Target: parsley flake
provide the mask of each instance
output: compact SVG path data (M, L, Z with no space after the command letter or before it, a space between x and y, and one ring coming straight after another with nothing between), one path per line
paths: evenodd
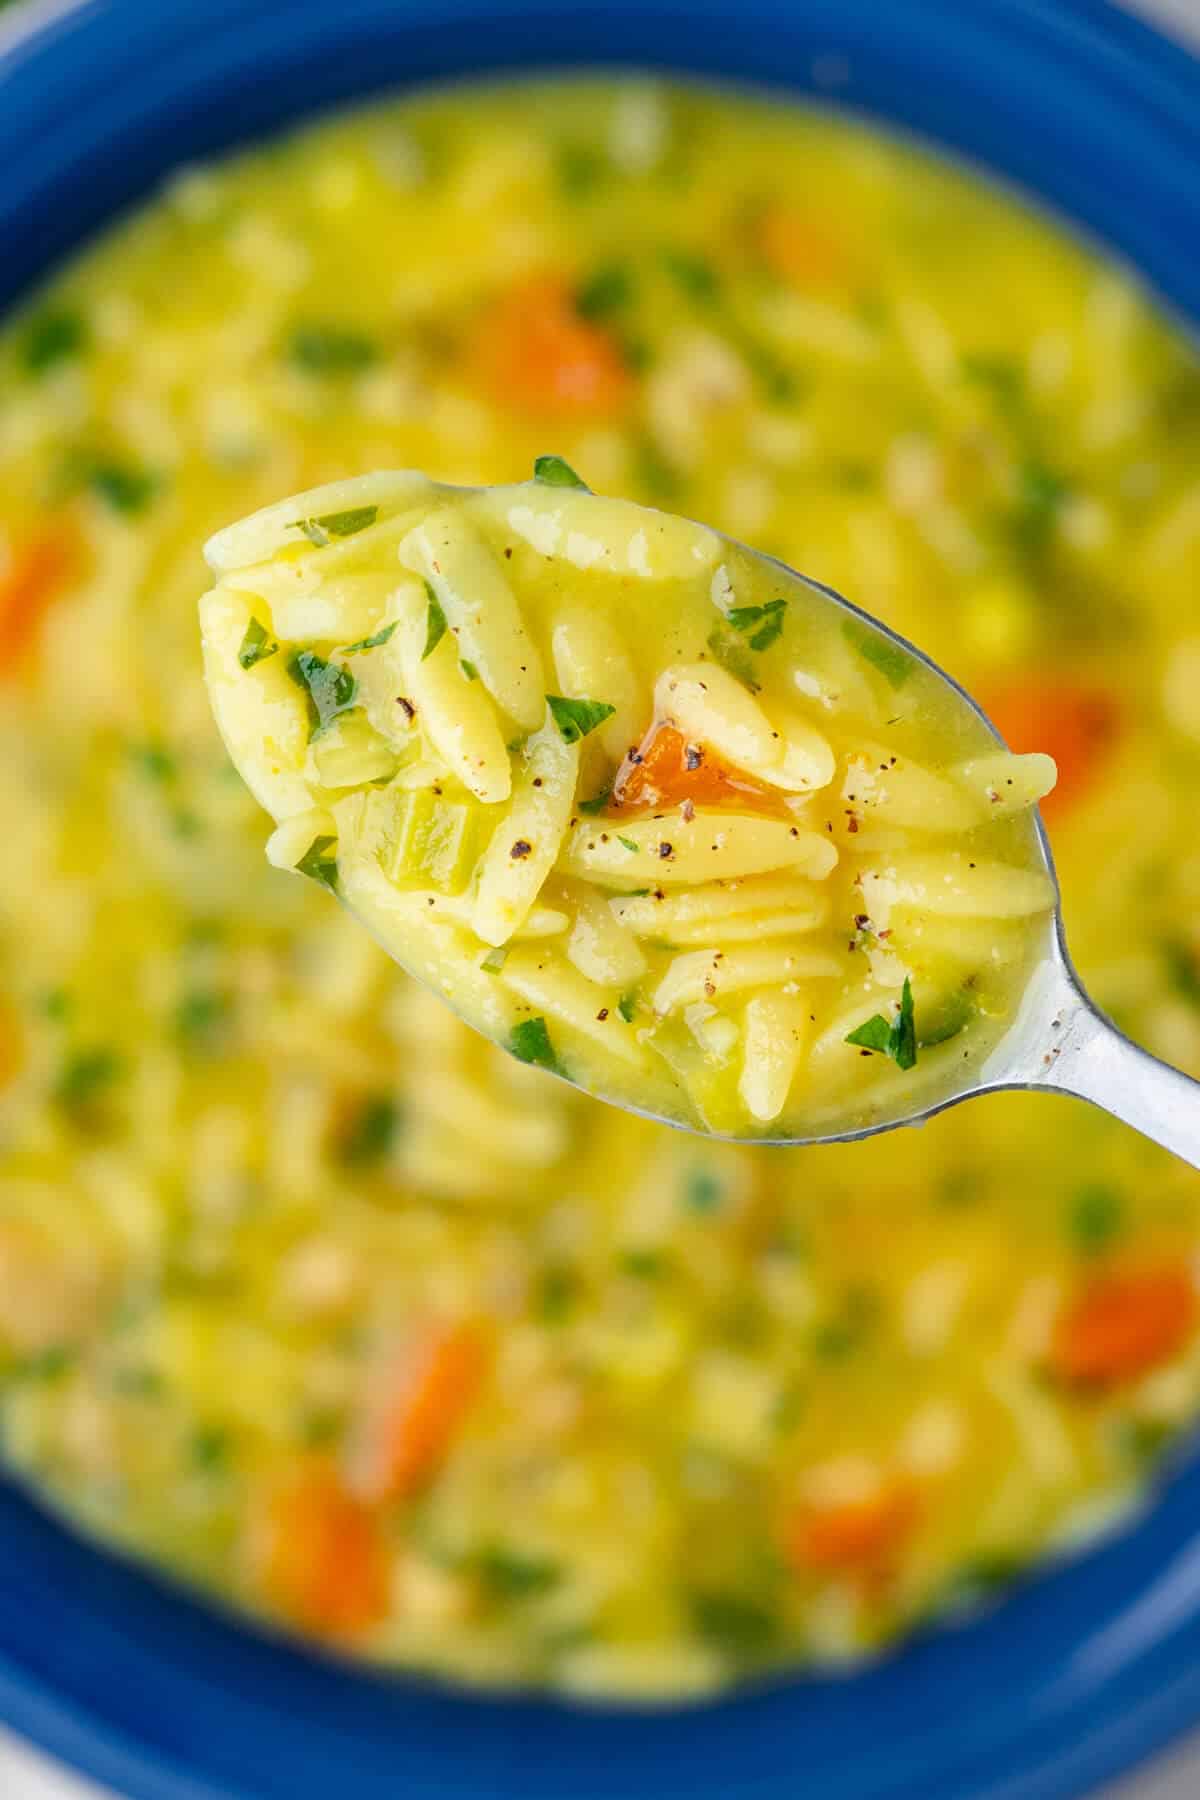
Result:
M906 976L897 1017L891 1023L879 1014L874 1015L845 1038L846 1043L869 1051L886 1054L904 1071L911 1069L917 1061L917 1044L913 998L910 979Z
M1121 1191L1108 1183L1097 1182L1086 1184L1077 1190L1070 1200L1068 1212L1068 1228L1075 1245L1084 1254L1093 1255L1105 1249L1120 1234L1125 1222L1125 1201Z
M378 515L378 505L370 505L293 521L289 528L301 531L314 546L324 547L334 538L345 538L356 534L374 524Z
M639 845L635 841L628 837L618 834L617 840L625 849L631 853L637 853L639 849Z
M357 703L357 681L350 671L325 660L312 651L304 650L294 654L288 664L288 675L307 693L310 716L310 742L321 735L340 716L354 709Z
M21 359L26 372L39 376L55 365L78 355L87 347L88 333L84 316L75 310L56 309L41 313L29 323L21 349Z
M340 652L344 655L355 655L386 644L397 629L398 621L393 621L376 632L347 646Z
M237 654L238 663L243 670L249 670L258 663L276 654L280 648L278 642L272 639L269 633L258 619L251 616Z
M843 634L860 655L883 675L893 689L899 690L911 676L914 666L912 659L902 648L891 641L881 632L853 618L847 618L843 623Z
M574 299L575 310L581 317L590 321L600 321L609 319L628 305L634 297L635 283L633 274L628 264L613 263L600 266L577 288Z
M786 599L779 598L758 606L733 607L727 615L728 621L737 630L747 637L751 650L764 651L777 641L782 631L788 603Z
M467 681L473 682L479 680L479 673L475 664L466 659L460 659L460 670Z
M613 783L610 779L598 793L586 800L577 801L577 810L585 815L594 816L602 812L611 799L613 791Z
M753 692L758 692L760 685L757 681L754 661L741 639L723 622L714 627L707 640L707 649L715 661L737 680Z
M302 323L294 328L286 344L286 357L293 367L307 374L324 377L344 376L359 373L379 360L380 351L375 341L363 332L343 325L324 323Z
M542 1067L558 1073L562 1071L552 1044L544 1017L539 1016L519 1022L512 1030L509 1042L510 1052L520 1061Z
M338 893L339 884L336 854L329 854L337 841L334 836L325 835L315 838L302 857L295 865L295 871L312 879L332 893Z
M477 1565L479 1577L494 1598L516 1600L543 1593L557 1584L562 1577L559 1564L549 1559L520 1552L498 1546L492 1546L480 1551Z
M564 742L570 744L578 742L615 713L615 707L608 703L584 699L571 699L555 695L546 695L547 702L555 723Z
M160 481L157 475L131 462L114 457L85 458L80 468L81 483L114 512L124 516L133 516L144 510L159 489Z
M387 1093L367 1094L344 1127L337 1145L337 1159L343 1166L359 1168L377 1164L385 1158L391 1149L401 1125L400 1109L394 1097Z
M533 478L537 483L554 487L573 488L588 492L587 485L571 466L562 457L553 454L539 455L535 460Z
M426 636L421 661L427 660L441 641L447 630L447 622L442 607L435 591L427 580L425 584L428 602Z

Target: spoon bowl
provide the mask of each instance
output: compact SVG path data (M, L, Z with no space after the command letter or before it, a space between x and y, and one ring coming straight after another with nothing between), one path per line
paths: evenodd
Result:
M1066 951L1053 855L1033 802L1053 784L1049 758L1012 755L971 696L921 649L828 586L699 523L593 495L561 459L541 458L534 482L498 489L446 488L412 472L378 472L282 501L218 534L206 550L219 582L201 605L213 707L236 766L279 823L267 854L334 890L391 955L489 1037L588 1092L670 1125L783 1146L845 1141L920 1122L977 1094L1017 1088L1070 1092L1106 1108L1195 1163L1200 1156L1200 1085L1133 1046L1087 999Z

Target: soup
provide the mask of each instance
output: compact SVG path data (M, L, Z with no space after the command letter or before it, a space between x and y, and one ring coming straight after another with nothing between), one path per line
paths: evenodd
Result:
M1050 751L1061 775L1048 809L1073 947L1096 998L1155 1050L1200 1073L1196 853L1200 368L1127 280L984 186L855 128L762 104L632 82L460 91L350 116L216 168L188 171L33 300L0 344L0 798L10 825L0 872L0 1408L5 1462L89 1532L351 1655L484 1683L540 1682L578 1693L698 1694L763 1668L854 1661L929 1618L957 1612L1126 1511L1200 1398L1197 1178L1105 1118L1063 1099L998 1097L875 1142L796 1153L696 1141L600 1107L486 1044L403 976L324 892L265 864L266 822L224 756L205 698L195 620L206 536L251 508L354 471L416 466L447 482L514 481L552 449L601 488L698 516L868 603L978 693L1014 748Z
M563 459L545 457L533 482L482 490L445 489L412 472L375 473L280 502L216 535L206 550L219 581L201 603L206 683L233 764L278 822L266 855L337 892L389 953L496 1043L615 1102L730 1137L856 1131L916 1112L967 1086L1014 1021L1027 977L1045 947L1052 890L1028 814L1055 779L1049 758L998 751L988 727L934 671L824 593L700 524L588 493Z

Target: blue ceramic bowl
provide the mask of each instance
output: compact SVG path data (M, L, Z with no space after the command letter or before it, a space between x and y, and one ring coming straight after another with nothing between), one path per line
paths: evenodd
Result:
M673 1716L575 1710L535 1701L485 1701L353 1673L259 1636L66 1533L18 1490L0 1485L0 1718L134 1800L552 1800L658 1799L719 1800L1044 1800L1083 1793L1200 1718L1200 1466L1180 1469L1159 1504L1120 1538L1033 1582L987 1620L923 1641L856 1679L802 1681ZM874 114L972 158L1064 215L1139 269L1184 318L1200 319L1200 63L1095 0L336 0L90 0L6 14L0 37L0 307L175 165L380 87L509 67L637 64L773 85Z

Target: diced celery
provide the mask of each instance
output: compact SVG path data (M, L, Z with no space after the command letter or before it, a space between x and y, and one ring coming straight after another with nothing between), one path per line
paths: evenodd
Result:
M340 717L312 746L312 758L321 785L330 788L357 787L388 778L396 772L401 758L370 724L364 711L358 709Z
M400 886L433 887L449 896L464 891L481 851L479 809L469 802L456 802L433 794L426 788L398 795L397 827L386 866L389 877Z

